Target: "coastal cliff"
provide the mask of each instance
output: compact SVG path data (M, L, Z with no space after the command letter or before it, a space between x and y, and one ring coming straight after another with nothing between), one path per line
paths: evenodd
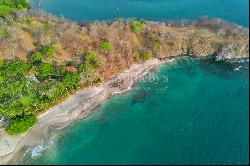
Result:
M78 23L69 21L64 19L59 19L46 13L39 11L29 11L27 12L17 12L14 16L10 16L4 19L0 20L2 33L0 47L0 59L18 59L27 60L31 53L43 46L56 43L60 46L59 52L53 55L53 61L60 63L64 63L70 60L80 62L81 56L84 51L89 50L95 51L104 61L105 71L103 71L105 78L109 78L109 74L114 74L128 67L132 64L140 60L140 55L145 53L154 58L162 58L186 55L202 57L213 55L216 60L230 60L235 59L248 58L249 54L249 29L235 24L218 19L213 19L203 18L196 21L184 20L163 22L139 21L119 19L110 21L98 22L100 21ZM106 42L112 46L112 50L100 49L101 42ZM110 72L106 73L107 69Z

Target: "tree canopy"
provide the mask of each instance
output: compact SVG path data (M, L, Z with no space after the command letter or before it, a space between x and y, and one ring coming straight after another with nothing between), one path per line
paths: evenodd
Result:
M28 0L0 0L0 17L3 17L13 12L18 10L27 8L29 7L29 3Z

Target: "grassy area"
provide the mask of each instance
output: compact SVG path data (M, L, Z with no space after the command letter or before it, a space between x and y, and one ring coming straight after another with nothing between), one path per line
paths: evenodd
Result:
M68 95L78 87L83 85L80 80L86 80L90 83L97 83L101 81L99 77L95 77L89 78L84 76L88 75L82 73L94 72L101 64L101 59L97 58L95 52L88 51L84 56L83 61L79 64L74 63L77 70L73 71L68 71L66 66L61 66L54 63L52 64L51 58L56 50L56 45L52 44L44 47L33 53L27 62L19 60L11 61L0 61L0 114L8 117L11 121L10 125L6 128L6 132L12 135L15 135L26 131L35 124L36 120L35 115L40 112L43 111L57 103L63 98Z

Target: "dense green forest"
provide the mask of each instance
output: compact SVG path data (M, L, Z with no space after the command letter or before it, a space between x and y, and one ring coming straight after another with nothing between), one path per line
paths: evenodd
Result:
M9 126L6 129L7 133L13 135L21 133L25 131L35 124L36 120L34 115L49 108L78 88L79 88L100 82L99 77L86 77L93 72L101 65L101 60L96 56L95 52L88 51L82 55L84 56L82 63L78 64L72 61L69 61L66 66L57 65L51 61L52 56L59 46L54 44L52 44L39 49L31 54L28 61L15 60L13 61L0 61L0 114L10 118L11 122Z
M6 16L6 15L11 13L15 11L20 9L24 9L29 7L29 3L28 0L0 0L0 17L2 17Z

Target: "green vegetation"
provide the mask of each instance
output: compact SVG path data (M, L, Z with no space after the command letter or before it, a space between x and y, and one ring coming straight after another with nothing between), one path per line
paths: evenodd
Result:
M151 57L149 53L145 51L140 51L142 52L138 52L134 54L135 61L136 60L146 61L150 59Z
M39 63L50 60L53 56L53 53L58 49L59 45L53 44L51 45L49 45L40 49L40 50L33 53L31 54L33 55L31 55L29 60L33 63Z
M144 52L140 54L139 57L140 60L145 61L149 60L151 56L148 54L150 53Z
M107 41L105 41L101 43L100 46L101 51L105 52L106 54L112 51L112 45Z
M197 37L201 37L202 35L202 31L197 30L194 34L196 38Z
M29 3L28 0L0 0L0 17L3 17L13 12L18 10L27 8L29 7Z
M10 35L6 28L2 27L0 27L0 39L3 39L9 36ZM0 10L1 10L1 9L0 8Z
M81 65L83 69L93 69L93 68L95 69L101 66L101 59L97 57L96 53L92 51L88 51L85 55L84 57L84 61L82 65Z
M43 24L44 30L46 31L51 30L52 26L50 22L49 21L45 21Z
M75 61L69 61L65 64L68 66L77 66L77 65Z
M39 71L37 75L38 78L42 80L46 79L47 78L51 78L54 74L53 66L51 64L47 63L42 63L39 67Z
M24 132L30 129L30 127L34 125L35 124L37 120L35 116L33 115L26 115L22 117L16 117L12 119L11 120L11 124L6 128L6 132L11 135L16 135Z
M154 42L153 43L153 49L157 50L160 49L161 44L159 43L161 42L156 41Z
M131 21L129 24L129 25L131 29L134 33L138 33L142 32L142 30L144 23L141 21Z
M48 59L50 59L54 56L57 46L52 44L39 49L38 51L33 53L27 62L19 60L11 61L0 61L0 115L8 117L11 121L10 125L6 128L6 132L12 135L15 135L26 131L35 124L36 120L35 115L40 112L43 111L56 104L62 99L71 93L79 87L86 86L80 80L88 80L88 83L95 84L101 81L98 76L94 76L90 79L85 76L92 75L97 68L101 66L101 59L98 58L95 52L89 51L85 54L82 62L80 65L74 64L78 71L67 71L66 66L62 66L55 64L51 64Z

